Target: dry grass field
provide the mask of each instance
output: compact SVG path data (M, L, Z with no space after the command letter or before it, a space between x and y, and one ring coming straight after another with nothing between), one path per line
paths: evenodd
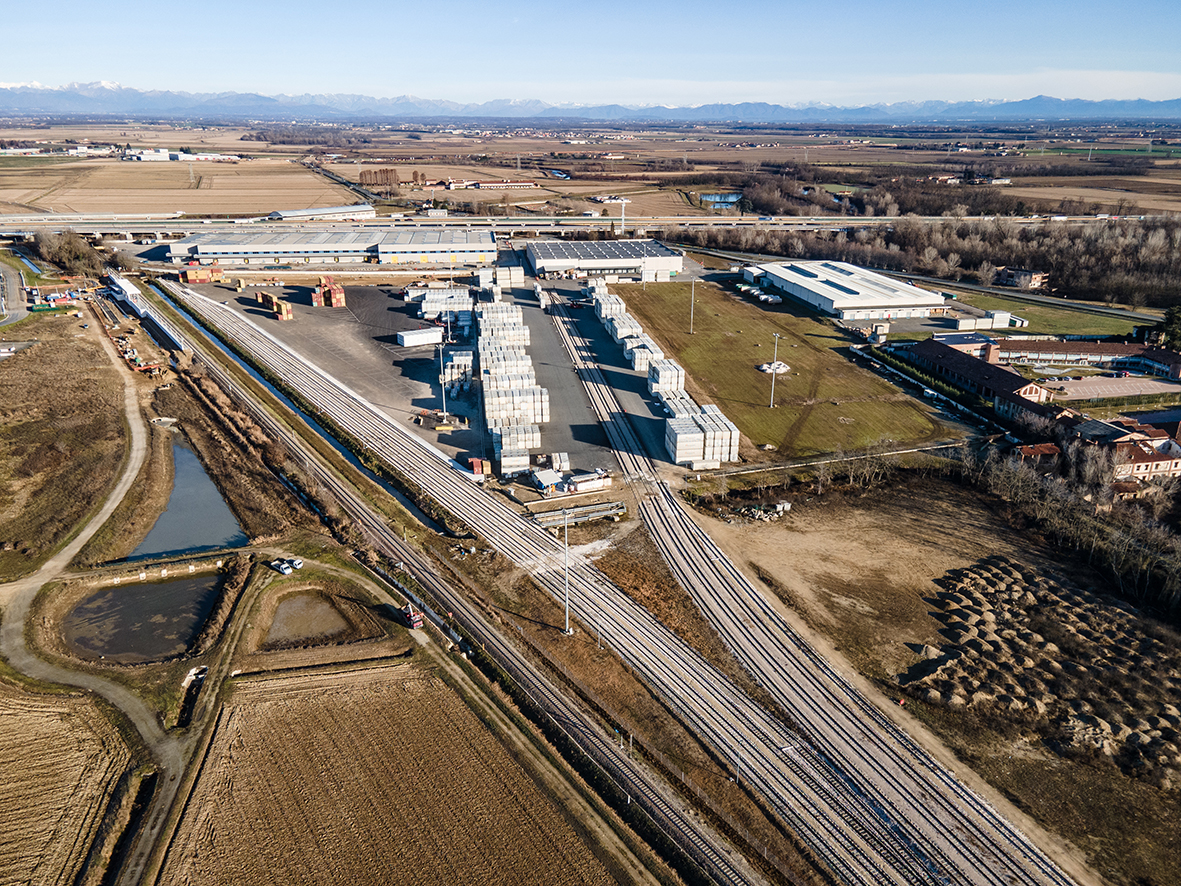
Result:
M289 160L263 159L234 163L195 162L191 164L178 162L132 162L106 159L69 162L48 161L42 165L0 169L0 202L56 212L165 212L180 211L192 214L247 213L265 214L274 210L340 205L355 202L355 194Z
M0 577L26 573L44 560L100 501L114 481L122 461L126 435L122 413L122 380L97 340L98 329L80 330L85 318L40 315L5 330L8 338L39 342L0 363Z
M163 884L341 884L572 884L612 882L607 872L552 805L454 692L417 665L401 664L344 674L242 680L220 715L212 743L167 854L158 883Z
M113 790L130 761L129 750L91 701L76 697L45 698L28 695L0 683L0 829L0 882L36 886L64 886L75 883L89 852Z
M1005 188L1006 193L1022 198L1056 202L1069 199L1098 204L1102 211L1111 214L1132 214L1170 212L1181 212L1181 167L1162 164L1162 167L1145 176L1087 176L1014 179L1014 185Z

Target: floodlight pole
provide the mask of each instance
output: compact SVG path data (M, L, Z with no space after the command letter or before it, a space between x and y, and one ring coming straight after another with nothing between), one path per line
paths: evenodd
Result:
M690 328L689 333L693 334L694 309L695 297L695 284L696 280L694 277L691 281L691 300L690 323Z
M777 351L778 341L782 336L777 333L772 333L775 339L773 359L771 366L771 373L772 379L770 408L774 408L774 396L775 380L777 373Z
M564 633L568 636L573 634L570 624L569 572L568 549L568 510L564 508L563 513L564 539L565 595L565 628Z
M446 400L446 385L444 371L444 345L441 343L439 352L440 368L440 380L442 399L442 410L444 421L447 417Z

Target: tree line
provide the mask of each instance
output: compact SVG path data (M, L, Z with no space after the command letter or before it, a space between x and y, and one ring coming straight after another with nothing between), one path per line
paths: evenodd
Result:
M1036 225L1018 225L1011 219L1000 217L988 220L951 217L931 223L905 217L892 225L843 231L772 231L754 228L669 229L663 237L691 246L724 249L802 259L838 260L891 271L918 273L951 280L965 279L991 285L997 266L1023 267L1049 272L1050 289L1067 296L1142 306L1166 307L1181 304L1181 219L1167 217L1069 226L1051 221ZM877 199L889 206L895 195L884 191ZM967 207L956 207L957 214L967 215Z

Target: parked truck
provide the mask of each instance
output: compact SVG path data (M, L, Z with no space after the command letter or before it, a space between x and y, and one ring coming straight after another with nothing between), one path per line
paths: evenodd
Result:
M412 603L408 603L405 607L402 607L400 611L407 626L413 629L419 629L423 627L423 614L415 609Z

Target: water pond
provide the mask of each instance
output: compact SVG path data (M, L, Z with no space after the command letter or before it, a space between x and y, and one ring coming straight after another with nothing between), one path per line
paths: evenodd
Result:
M182 654L194 640L209 616L216 601L220 577L216 575L204 575L157 583L129 584L101 590L84 599L68 614L63 623L63 633L67 645L73 653L87 659L103 659L120 663L135 663L161 660Z
M332 637L345 631L349 626L340 613L330 602L315 594L296 594L283 599L278 605L264 644L270 646L307 640Z
M174 485L166 508L145 538L129 557L136 559L243 545L249 540L215 485L206 473L195 453L186 444L174 443L173 450L175 473Z

